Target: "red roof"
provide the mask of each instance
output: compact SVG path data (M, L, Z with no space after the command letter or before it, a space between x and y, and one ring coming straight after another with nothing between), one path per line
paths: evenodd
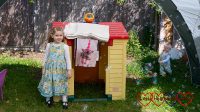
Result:
M128 39L128 34L122 23L123 22L99 22L100 25L108 25L109 27L109 34L110 32L109 43L108 41L109 45L112 45L112 41L115 39ZM52 25L52 27L58 27L56 26L63 27L67 24L69 23L67 22L53 22ZM69 45L70 44L72 42L68 42Z
M60 27L64 28L65 25L69 23L65 22L53 22L52 25L52 27Z
M104 25L108 25L109 27L110 39L113 39L111 40L116 39L128 39L128 34L125 28L124 29L124 24L123 26L122 22L101 22L98 24Z

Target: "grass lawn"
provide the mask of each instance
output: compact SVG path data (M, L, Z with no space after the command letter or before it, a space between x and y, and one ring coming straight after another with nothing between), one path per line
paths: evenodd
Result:
M144 78L142 85L137 86L133 80L127 78L126 96L126 100L122 101L112 101L108 102L104 101L94 102L71 102L68 110L65 111L70 112L200 112L200 89L195 86L191 85L191 80L189 74L187 74L187 68L185 63L179 60L180 61L173 61L173 69L174 73L173 74L176 78L176 82L172 84L170 77L162 77L158 76L158 84L154 86L151 82L149 78ZM62 108L60 103L55 103L53 107L49 108L45 105L43 96L42 98L39 93L37 89L41 74L41 62L37 61L38 60L24 59L16 58L3 55L0 55L0 70L7 68L8 70L8 74L6 78L4 89L4 100L0 102L0 112L61 112ZM161 105L157 106L151 102L148 106L143 106L138 102L136 97L138 92L148 93L149 92L155 92L159 93L172 92L172 91L177 92L191 92L194 97L192 101L189 105L184 107L177 103L173 106L168 105L173 102L165 102ZM83 94L90 96L94 96L95 93L87 92L91 90L82 89ZM145 101L141 102L145 104Z

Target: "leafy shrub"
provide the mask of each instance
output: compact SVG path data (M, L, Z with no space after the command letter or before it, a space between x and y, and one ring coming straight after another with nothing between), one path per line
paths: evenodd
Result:
M129 31L129 40L127 44L127 53L129 56L134 58L134 60L130 61L132 62L127 65L127 72L132 75L136 77L136 78L140 78L144 76L143 69L144 62L145 63L153 62L157 62L158 54L156 51L152 50L148 47L143 46L140 42L139 40L138 33L137 35L136 31ZM156 63L152 63L154 64Z
M131 75L131 77L134 77L138 79L138 78L142 78L144 76L144 72L143 71L141 62L135 61L133 61L127 65L127 70L129 75Z
M137 35L136 31L129 31L129 40L127 44L127 53L128 55L133 57L137 60L141 58L142 56L142 46L139 41L138 37L138 33Z
M125 0L116 0L117 4L121 5L125 3L127 1Z

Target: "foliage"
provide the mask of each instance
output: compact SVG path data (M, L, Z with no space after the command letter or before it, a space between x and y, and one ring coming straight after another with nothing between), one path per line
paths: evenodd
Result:
M126 0L116 0L117 4L121 5L125 3Z
M140 39L142 42L143 46L150 48L153 48L152 44L153 46L154 42L153 44L154 41L153 39L154 39L153 29L155 29L150 25L146 26L145 26L143 30L145 30L143 32L145 33L141 36L143 37L140 37Z
M155 62L157 62L158 54L156 51L150 49L150 47L146 47L140 43L139 38L136 32L131 30L130 32L129 30L129 40L127 44L127 53L129 56L134 58L131 63L127 65L127 72L132 75L136 77L140 78L145 76L143 72L143 69L144 63ZM157 69L156 67L153 69ZM154 64L155 66L155 63Z
M31 4L35 3L35 0L28 0L29 4Z
M147 57L153 55L151 56L155 57L157 56L157 52L153 50L151 50L150 46L151 46L149 42L148 45L149 46L146 46L140 43L138 35L136 32L136 31L131 30L130 32L129 30L129 39L127 45L127 54L132 57L134 57L135 60L141 60Z
M143 75L144 77L144 72L143 71L141 62L137 61L139 62L135 61L133 61L127 65L127 70L128 74L132 75L132 77L136 76L134 77L137 78L137 79L142 77Z
M135 31L131 31L133 30L129 31L129 39L127 45L127 53L129 56L133 56L134 58L134 59L138 60L141 59L142 55L142 46L139 41L137 32Z
M148 4L151 8L156 10L159 14L161 13L162 9L160 6L158 6L154 0L151 0Z

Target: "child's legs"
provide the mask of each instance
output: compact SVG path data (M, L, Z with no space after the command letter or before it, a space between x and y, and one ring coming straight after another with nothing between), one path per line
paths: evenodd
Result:
M166 74L165 71L164 67L161 65L160 66L160 75L165 75Z
M172 75L172 71L170 65L166 65L168 66L165 66L165 71L171 75Z
M46 102L50 101L50 97L46 97Z
M68 107L67 99L67 95L63 95L62 98L62 100L63 104L62 102L63 109L67 109Z
M172 78L172 82L175 82L176 78L174 78L174 76L172 74L172 70L170 65L169 65L165 67L165 70L168 74L169 72L170 77Z
M65 102L67 102L67 95L63 95L62 97L62 101Z

